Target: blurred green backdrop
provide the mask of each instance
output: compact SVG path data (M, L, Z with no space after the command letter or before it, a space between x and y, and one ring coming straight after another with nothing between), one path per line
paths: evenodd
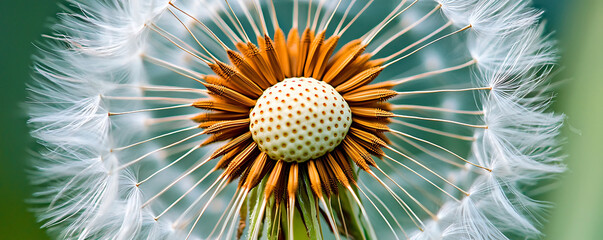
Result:
M576 0L570 1L556 0L534 0L536 7L544 9L549 29L560 42L562 59L559 73L554 79L564 81L559 90L555 106L557 111L566 113L568 117L564 131L569 143L566 148L570 157L566 160L570 171L561 177L561 181L552 192L541 196L542 200L553 201L556 206L551 213L550 222L545 223L546 239L562 240L567 239L603 239L603 162L603 51L603 0ZM0 10L0 110L0 239L49 239L28 210L25 199L32 195L24 171L28 165L27 149L34 146L34 142L29 136L25 122L26 118L21 105L26 99L25 85L29 78L31 56L35 51L34 42L39 41L41 34L49 33L49 28L59 9L57 3L65 1L53 0L23 0L6 2Z

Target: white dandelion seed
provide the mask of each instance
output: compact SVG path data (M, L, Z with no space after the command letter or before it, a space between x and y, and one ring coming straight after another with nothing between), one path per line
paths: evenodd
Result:
M529 1L448 1L266 0L98 1L72 0L71 12L59 15L59 22L35 60L35 82L30 87L32 102L29 106L32 133L43 147L32 177L41 190L35 196L40 219L55 237L67 239L164 239L301 238L320 239L498 239L539 237L542 203L531 199L525 190L563 170L557 137L563 117L547 111L552 97L547 78L556 59L553 43L544 35L539 12L529 7Z

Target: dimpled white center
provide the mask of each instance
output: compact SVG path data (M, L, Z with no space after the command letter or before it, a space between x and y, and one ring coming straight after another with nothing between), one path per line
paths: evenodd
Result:
M265 90L258 100L250 115L250 129L254 140L258 145L260 150L267 153L269 157L275 160L283 160L289 162L302 162L319 157L331 151L341 143L348 131L352 121L350 108L344 99L333 87L326 83L312 78L289 78Z

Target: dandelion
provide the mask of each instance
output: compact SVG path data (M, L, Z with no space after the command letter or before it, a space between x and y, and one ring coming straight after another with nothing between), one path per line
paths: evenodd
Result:
M539 12L529 7L527 1L444 0L406 1L307 0L73 1L35 60L36 82L30 87L32 102L29 109L33 134L44 147L32 176L41 189L35 196L40 219L55 237L70 239L220 239L244 238L291 239L497 239L538 237L542 203L531 199L528 190L538 182L562 171L556 138L563 117L546 111L552 96L546 80L556 59L552 42L544 35Z

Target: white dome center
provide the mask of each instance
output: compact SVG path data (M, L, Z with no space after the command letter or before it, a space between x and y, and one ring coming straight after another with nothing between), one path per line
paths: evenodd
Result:
M256 105L250 114L250 129L254 140L258 145L260 150L267 153L273 160L283 160L289 162L302 162L320 157L326 153L331 151L341 143L348 131L352 121L352 114L348 105L341 95L329 84L312 78L289 78L265 90L257 101Z

